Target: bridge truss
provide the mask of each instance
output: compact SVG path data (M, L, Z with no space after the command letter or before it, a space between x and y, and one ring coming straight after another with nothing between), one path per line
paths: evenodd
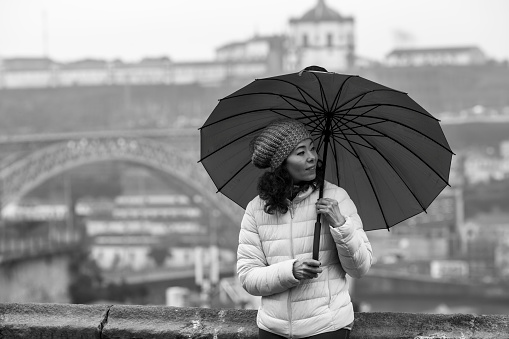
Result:
M124 161L138 163L166 173L187 185L198 194L202 196L208 206L217 209L235 223L239 223L242 215L242 209L227 198L220 194L215 193L216 189L203 168L184 151L178 149L169 144L159 140L140 137L103 137L86 138L58 142L49 146L36 150L17 160L0 170L0 195L2 208L8 204L17 201L30 191L48 179L66 171L87 164L105 161Z

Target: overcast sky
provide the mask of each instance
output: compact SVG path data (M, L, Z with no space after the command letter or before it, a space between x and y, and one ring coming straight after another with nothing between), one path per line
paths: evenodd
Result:
M317 0L77 0L0 0L0 57L42 56L46 54L59 61L69 61L84 58L118 58L128 61L135 61L144 57L167 56L176 61L212 60L217 47L230 42L248 39L254 35L280 34L288 31L288 20L292 17L299 17L315 5ZM345 16L353 16L356 21L356 33L357 53L362 56L380 60L395 47L433 47L474 45L480 47L487 55L496 59L509 59L509 0L326 0L327 4Z

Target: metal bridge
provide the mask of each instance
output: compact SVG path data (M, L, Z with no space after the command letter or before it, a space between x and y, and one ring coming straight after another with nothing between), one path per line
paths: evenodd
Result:
M240 221L240 208L224 196L215 193L216 189L201 165L197 163L199 148L198 131L193 129L167 130L113 131L82 133L3 137L0 141L0 206L5 207L8 203L16 201L46 180L74 168L87 164L106 161L125 161L139 164L159 170L182 183L192 191L203 196L207 205L215 208L236 223Z

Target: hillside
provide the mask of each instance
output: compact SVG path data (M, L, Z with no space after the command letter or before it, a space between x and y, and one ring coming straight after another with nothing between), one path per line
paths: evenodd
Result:
M128 86L106 86L0 90L0 136L11 135L129 129L144 129L182 127L198 127L213 109L219 99L234 91L231 87L207 87L193 84L184 86L160 85ZM509 123L478 123L456 125L443 125L444 132L453 150L475 147L497 146L503 140L509 139Z

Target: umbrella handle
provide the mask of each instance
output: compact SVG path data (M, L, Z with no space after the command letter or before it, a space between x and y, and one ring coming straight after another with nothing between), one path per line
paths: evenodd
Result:
M328 149L331 132L332 116L330 113L326 120L324 144L323 161L323 174L321 178L320 188L319 195L319 199L323 198L324 189L327 158ZM321 227L320 214L317 214L317 220L315 224L313 243L313 259L318 261L319 255L319 247L320 243Z
M313 257L311 257L315 260L318 260L319 252L320 238L321 228L320 215L317 216L317 221L315 222L315 226L313 242Z
M319 256L320 237L321 233L321 218L320 214L317 214L317 219L315 223L313 242L313 246L312 257L314 260L318 260ZM319 194L319 198L320 200L323 196L323 190L324 182L322 182L320 188Z

